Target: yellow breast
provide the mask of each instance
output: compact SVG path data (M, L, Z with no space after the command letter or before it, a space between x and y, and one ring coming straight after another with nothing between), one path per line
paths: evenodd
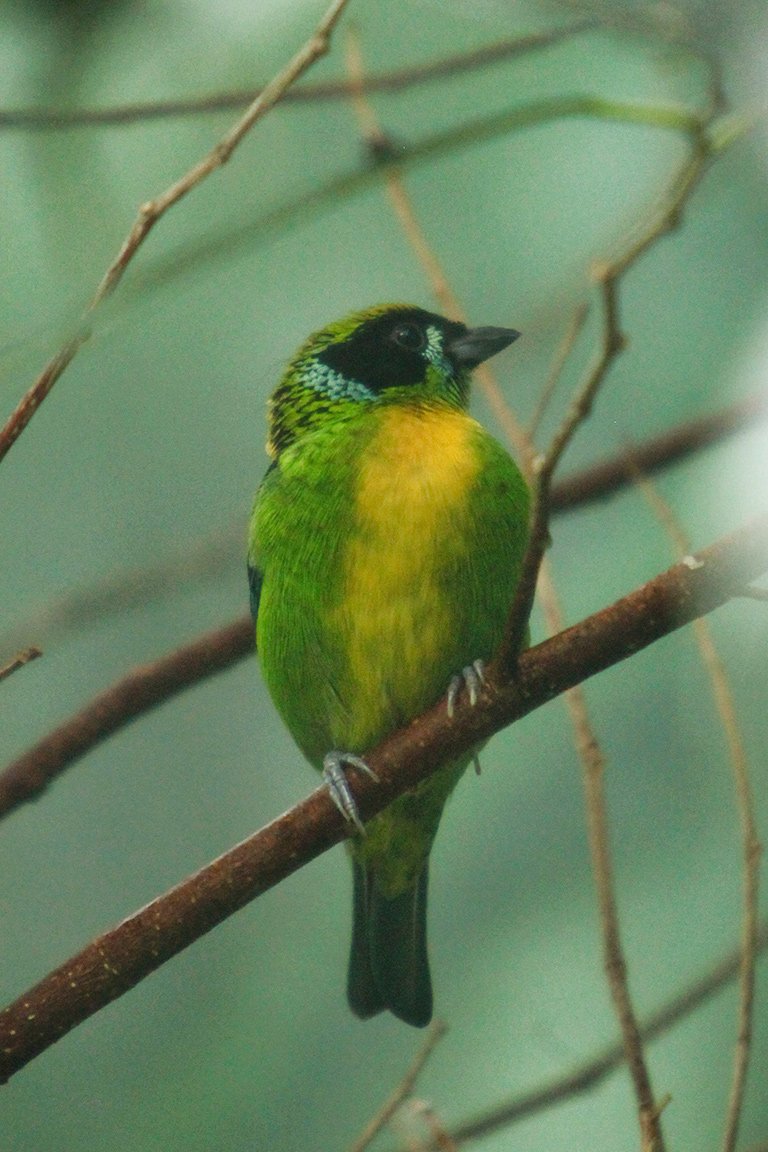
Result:
M366 747L434 701L448 676L457 669L449 667L457 589L448 588L445 573L452 557L462 550L467 499L479 467L473 445L476 423L464 413L449 409L409 409L394 407L382 410L378 430L367 451L355 498L355 527L345 553L344 592L335 623L347 663L346 683L338 686L344 708L337 740L344 747Z

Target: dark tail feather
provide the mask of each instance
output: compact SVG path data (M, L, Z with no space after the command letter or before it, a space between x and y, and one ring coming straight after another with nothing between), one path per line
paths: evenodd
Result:
M382 1011L386 1005L377 987L372 967L369 934L369 907L368 888L369 880L365 867L353 859L353 915L352 936L348 972L347 992L349 1004L356 1015L364 1020Z
M354 876L353 928L347 986L349 1003L356 1015L364 1019L386 1009L405 1022L418 1027L428 1024L432 1015L432 994L426 946L426 916L428 867L425 863L414 887L392 899L386 898L377 888L374 876L357 861L353 861Z

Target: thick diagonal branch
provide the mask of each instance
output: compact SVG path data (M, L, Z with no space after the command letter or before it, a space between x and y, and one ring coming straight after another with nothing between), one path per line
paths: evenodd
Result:
M499 681L491 676L474 708L460 707L451 720L442 701L367 757L379 780L355 779L356 798L363 819L368 819L437 768L581 681L616 663L738 595L745 584L768 570L768 513L646 583L622 599L523 654L516 677ZM322 787L291 810L100 937L0 1013L0 1077L5 1080L74 1027L131 988L152 971L237 910L345 837L344 821Z

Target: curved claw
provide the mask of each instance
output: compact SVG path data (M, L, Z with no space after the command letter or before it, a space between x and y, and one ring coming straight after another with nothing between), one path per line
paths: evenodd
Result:
M479 659L464 668L461 672L453 677L449 683L446 700L447 713L449 718L453 718L456 702L463 686L468 691L469 703L472 708L476 705L479 693L485 682L485 662Z
M357 805L352 795L343 766L352 767L364 772L377 782L379 778L362 758L354 754L335 750L326 754L323 761L322 775L331 798L345 820L354 824L360 834L365 835L365 830L359 815Z

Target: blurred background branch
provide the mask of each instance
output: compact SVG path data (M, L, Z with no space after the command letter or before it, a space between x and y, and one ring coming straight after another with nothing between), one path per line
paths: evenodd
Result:
M625 1059L625 1049L622 1041L610 1044L572 1069L533 1089L494 1106L482 1113L453 1125L450 1134L459 1146L482 1138L499 1129L503 1129L583 1093L593 1092L603 1080L621 1067ZM641 1022L641 1033L644 1042L649 1043L661 1036L698 1009L738 976L742 965L743 949L739 947L726 956L708 971L693 980ZM768 945L768 923L763 923L759 928L758 949L762 953Z
M239 119L203 158L156 197L143 203L131 229L104 275L80 322L78 330L54 355L20 401L0 431L0 462L12 447L56 382L92 334L91 317L118 286L127 268L151 230L165 214L225 163L257 122L278 103L285 91L321 57L328 51L332 32L349 0L334 0L314 32L288 63L258 95Z
M225 92L179 100L158 101L105 108L63 110L48 108L0 109L0 129L55 129L79 127L130 125L141 121L192 116L235 109L251 103L261 96L262 89ZM558 27L524 36L509 38L423 64L390 70L366 79L366 88L371 91L392 93L406 91L415 86L445 79L519 57L526 57L595 27L598 22L591 17L565 27ZM281 103L314 103L318 101L345 99L351 94L348 81L340 80L300 85L287 90L281 98Z
M32 646L18 652L8 661L0 666L0 681L8 677L33 660L39 658L42 654L42 650L36 647Z

